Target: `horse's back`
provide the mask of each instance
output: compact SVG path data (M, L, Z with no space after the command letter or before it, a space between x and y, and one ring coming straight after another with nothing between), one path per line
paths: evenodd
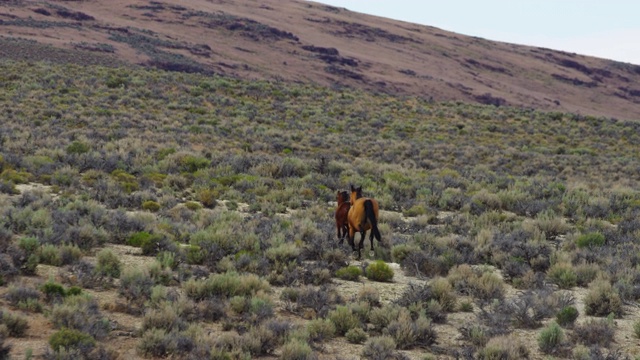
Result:
M346 202L339 205L336 210L335 215L336 220L343 220L347 218L350 207L350 203Z
M366 216L366 207L365 205L367 201L371 202L374 215L377 221L379 211L379 207L378 203L375 199L367 198L357 198L354 202L350 208L348 214L348 219L350 224L354 229L363 230L367 230L371 229L371 224L368 220ZM364 224L363 228L361 229L359 224Z

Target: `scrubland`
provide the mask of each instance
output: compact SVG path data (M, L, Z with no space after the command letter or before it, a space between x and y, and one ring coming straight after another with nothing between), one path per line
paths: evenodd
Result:
M640 297L640 193L637 188L640 165L640 123L577 114L540 112L532 109L434 102L414 97L396 97L341 88L227 78L124 67L58 65L40 62L4 61L0 63L0 305L0 353L6 358L79 359L161 358L178 359L235 359L258 358L307 359L354 358L377 359L518 359L522 358L631 359L640 356L640 315L635 304ZM335 194L352 184L360 185L381 204L380 229L384 240L370 253L367 239L363 261L354 261L349 246L337 242L333 220Z

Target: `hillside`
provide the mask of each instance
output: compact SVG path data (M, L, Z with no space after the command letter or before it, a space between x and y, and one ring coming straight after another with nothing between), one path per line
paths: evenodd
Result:
M638 120L640 110L640 66L546 49L496 42L465 36L435 28L370 16L312 2L283 0L252 1L196 0L186 3L178 0L50 1L13 0L0 2L0 56L19 59L114 65L130 64L179 71L221 74L246 79L264 79L319 84L335 88L348 87L398 95L415 95L434 100L473 102L567 112L628 120Z
M454 102L437 103L426 99L272 81L253 81L132 67L113 67L2 60L0 111L0 352L13 358L110 360L131 359L493 359L632 359L639 356L640 242L640 192L636 187L640 165L640 123L589 116ZM336 191L348 189L350 184L362 185L366 195L379 200L381 241L372 252L366 240L362 263L353 259L350 246L338 242L333 221Z

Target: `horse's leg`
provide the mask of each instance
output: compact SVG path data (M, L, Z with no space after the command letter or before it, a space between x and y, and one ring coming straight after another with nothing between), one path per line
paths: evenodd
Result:
M370 237L369 235L371 246L371 251L374 251L374 233L373 228L370 233Z
M358 251L358 258L356 259L360 260L361 258L361 250L363 247L363 243L365 240L365 233L366 231L361 230L360 232L361 236L357 251Z
M358 248L359 253L361 248L362 250L364 247L364 242L366 239L366 230L361 230L360 232L361 236Z
M351 245L353 251L355 251L356 250L355 245L355 229L354 229L350 226L349 225L349 230L348 239L349 245Z

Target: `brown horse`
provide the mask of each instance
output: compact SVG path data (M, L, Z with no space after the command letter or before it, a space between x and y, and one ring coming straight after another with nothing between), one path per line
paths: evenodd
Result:
M370 236L371 250L374 251L374 237L381 242L381 236L377 225L378 221L379 205L375 199L362 197L362 187L355 188L352 184L350 197L351 207L348 213L349 235L349 243L356 252L355 241L355 233L358 232L362 235L357 249L358 253L358 259L361 259L361 250L364 246L366 231L371 230Z
M341 245L348 232L348 214L350 207L349 194L345 191L337 191L337 208L335 212L335 216L337 231L337 235Z

